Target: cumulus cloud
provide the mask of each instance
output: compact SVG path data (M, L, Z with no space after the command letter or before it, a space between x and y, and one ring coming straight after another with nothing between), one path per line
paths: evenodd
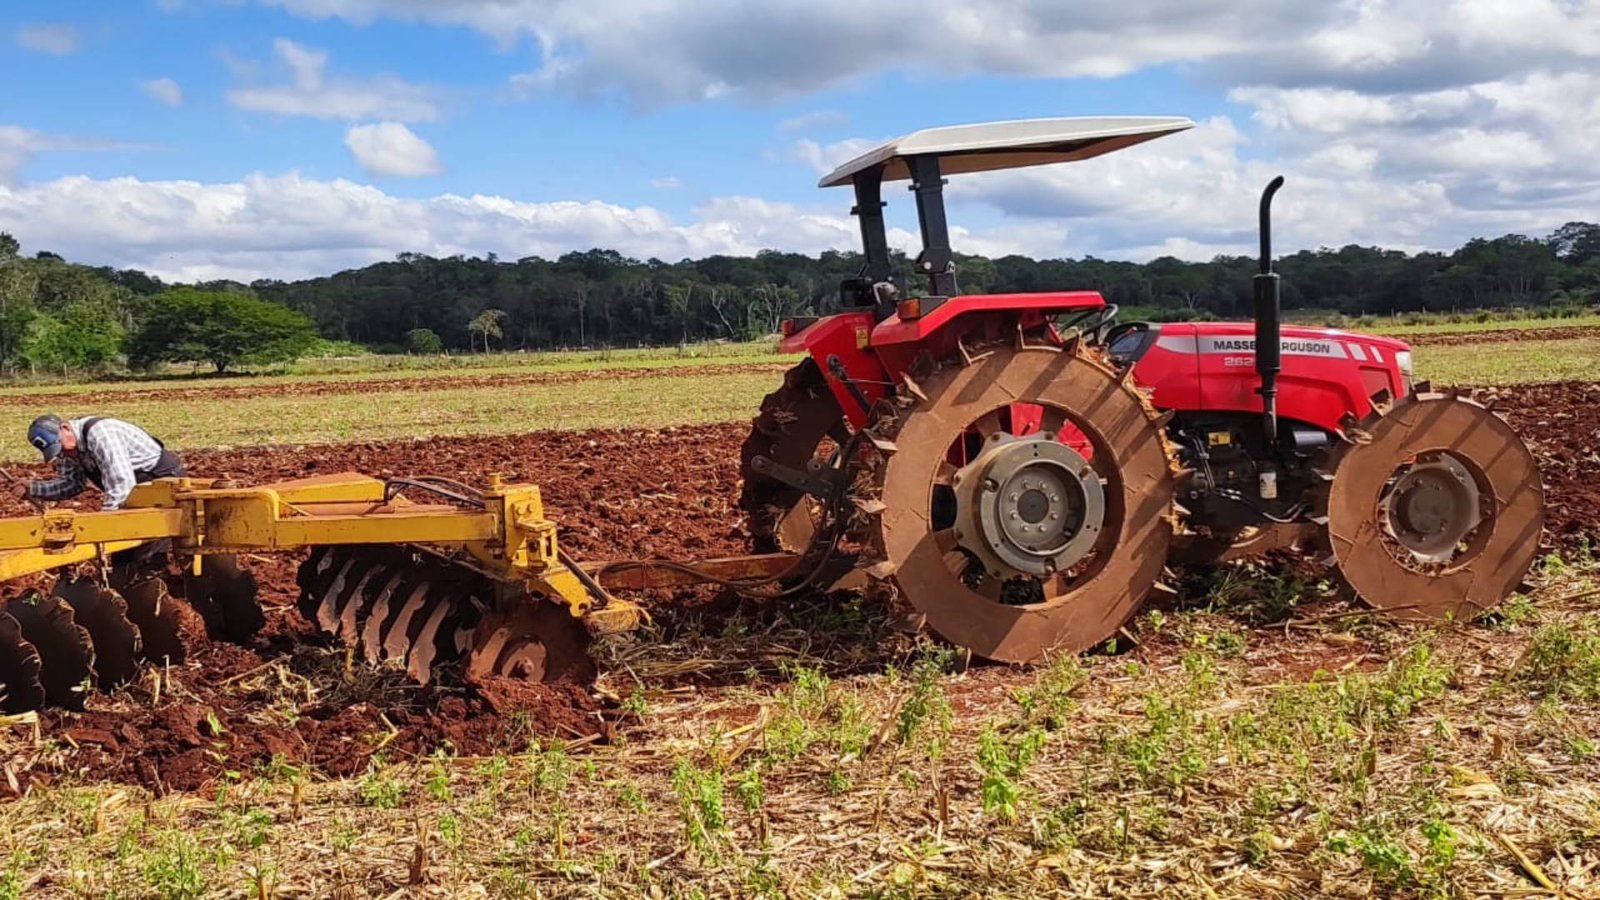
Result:
M541 49L542 65L514 81L525 90L558 89L589 97L620 89L642 104L695 100L732 93L759 98L794 96L893 67L948 76L978 71L1049 76L1113 76L1155 63L1189 61L1246 49L1260 41L1245 34L1293 26L1301 17L1268 0L1157 0L1121 6L1054 0L1004 0L979 9L964 0L927 0L909 17L904 5L878 0L814 0L808 3L754 4L739 0L703 0L692 5L645 0L625 0L599 5L581 0L261 0L303 16L366 23L385 17L473 27L506 46L528 38ZM1236 25L1245 19L1253 22L1248 31Z
M1345 88L1372 97L1483 84L1535 71L1587 70L1600 60L1600 4L1593 0L1332 0L1326 3L1284 3L1273 0L1153 0L1138 4L1107 4L1076 0L1001 0L978 9L966 0L924 0L914 18L889 0L817 0L804 4L754 4L739 0L703 0L692 5L656 0L616 0L603 6L582 0L257 0L306 17L366 24L384 18L472 27L506 45L528 40L540 49L541 66L513 80L524 90L564 90L584 97L619 92L647 105L734 94L756 99L799 95L886 70L954 77L975 72L1040 77L1111 77L1158 65L1181 63L1195 76L1224 84Z
M552 257L576 249L607 247L642 258L678 259L719 253L752 254L767 248L809 252L855 245L855 225L843 209L812 209L741 196L714 200L696 209L689 221L679 221L654 207L571 201L535 203L486 194L406 198L347 180L316 180L292 173L279 176L253 175L233 183L73 177L9 188L0 186L0 220L27 224L16 235L30 246L45 246L83 262L145 269L170 279L292 277L320 275L389 258L406 251L443 255L496 253L505 259L537 254ZM895 240L905 246L910 236L896 231Z
M404 125L395 121L375 124L354 126L348 130L345 141L360 166L370 174L382 176L417 177L439 174L443 170L436 150Z
M14 125L0 124L0 186L10 183L20 169L38 155L48 151L71 150L104 150L125 146L112 141L46 133Z
M1139 5L1073 0L996 0L979 10L966 0L924 0L913 17L889 0L813 0L808 4L712 0L389 0L255 0L312 19L336 18L358 25L393 19L473 28L504 46L535 48L538 66L513 79L517 89L654 106L724 96L755 103L800 96L890 72L947 79L974 73L1045 78L1103 78L1166 65L1194 84L1222 89L1245 116L1211 118L1194 131L1079 164L952 179L950 193L957 245L980 252L1147 257L1170 253L1191 258L1251 250L1256 193L1278 171L1290 178L1280 202L1280 243L1287 249L1356 242L1413 249L1453 247L1466 237L1517 231L1537 234L1600 210L1600 157L1590 145L1600 130L1600 0L1305 0L1153 0ZM172 182L92 183L140 198L129 209L164 208L175 193L204 204L238 196L240 221L262 220L283 246L229 245L193 265L241 272L304 273L386 257L395 251L552 253L598 245L658 257L855 246L844 195L823 209L799 208L748 197L715 199L679 222L652 208L581 202L534 204L493 196L402 199L347 183L308 183L286 176L180 189ZM236 64L234 103L257 111L360 122L413 123L438 117L435 92L397 79L353 79L330 74L327 52L280 40L274 47L278 82L262 85L262 72ZM341 219L350 209L317 212L315 228L280 227L277 206L255 191L287 187L342 197L379 221L359 228ZM796 140L769 158L823 172L889 136L865 125L860 136L830 143ZM169 252L194 255L198 237L179 215L151 219L180 233ZM786 141L832 122L819 112L782 123ZM17 140L0 145L0 175L38 148ZM303 235L345 235L327 249ZM58 182L25 190L60 193L68 185Z
M157 101L169 106L180 106L183 101L183 94L181 86L173 79L164 77L156 79L142 81L139 86L143 92Z
M1467 129L1425 145L1399 137L1376 141L1361 131L1322 141L1316 149L1272 161L1253 151L1250 138L1226 118L1215 118L1187 132L1082 163L952 178L949 194L954 204L996 210L1013 223L1011 251L1142 259L1168 254L1199 260L1220 253L1251 253L1255 234L1255 203L1260 190L1275 174L1286 174L1288 183L1278 198L1275 237L1283 250L1360 243L1408 250L1451 249L1471 237L1517 232L1541 235L1569 220L1591 220L1600 203L1600 164L1590 163L1591 177L1561 178L1556 186L1542 180L1536 167L1548 162L1543 144L1528 145L1511 133L1495 136ZM1539 185L1539 197L1517 197L1522 185Z
M53 55L69 55L77 49L80 37L76 28L67 24L27 24L18 28L16 34L16 42L25 49Z
M1002 0L979 9L964 0L926 0L910 18L902 5L881 0L817 0L804 4L753 4L739 0L701 0L688 14L684 4L649 0L617 0L602 7L585 0L260 0L304 16L368 23L384 17L473 27L506 46L527 39L540 48L543 64L515 81L524 90L559 89L590 96L621 90L640 103L691 101L732 92L761 99L801 94L888 69L949 76L980 72L1046 77L1112 77L1154 65L1185 63L1235 83L1338 84L1370 90L1416 90L1492 80L1540 65L1565 67L1593 61L1600 52L1600 20L1592 0L1352 0L1290 4L1265 0L1161 0L1123 5L1055 0Z
M825 175L844 163L849 161L884 143L889 138L852 138L823 145L810 139L802 139L795 142L790 151L791 159L802 163L820 175Z
M273 45L275 61L289 79L286 83L237 87L227 92L229 102L241 109L283 116L296 116L336 120L380 119L401 122L434 121L439 113L434 89L389 76L359 79L327 75L329 55L326 50L305 46L284 38L277 38ZM249 74L249 67L234 65L235 73Z

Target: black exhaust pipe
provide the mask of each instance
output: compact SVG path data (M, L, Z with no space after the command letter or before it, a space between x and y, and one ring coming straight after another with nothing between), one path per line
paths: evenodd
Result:
M1257 392L1262 398L1264 431L1269 445L1276 445L1278 435L1276 402L1277 392L1276 378L1281 369L1281 327L1280 276L1272 270L1271 225L1271 204L1275 194L1284 185L1284 178L1278 175L1267 185L1261 196L1259 208L1260 255L1259 272L1253 279L1255 310L1255 340L1256 370L1262 380Z

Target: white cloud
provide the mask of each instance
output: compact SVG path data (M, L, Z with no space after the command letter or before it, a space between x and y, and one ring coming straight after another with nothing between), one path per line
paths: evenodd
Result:
M174 79L164 77L155 79L140 82L141 90L155 100L169 106L180 106L183 102L183 92L181 87Z
M403 197L347 180L315 180L291 173L222 183L76 177L0 189L0 220L21 223L17 238L89 263L138 267L170 279L308 277L388 259L401 252L548 257L593 247L613 248L639 258L675 259L716 254L750 255L765 249L812 253L859 246L847 191L828 192L813 207L744 196L712 198L681 220L653 207L590 201L530 202L489 194ZM1196 130L1083 163L954 178L949 189L954 243L959 250L990 255L1081 256L1146 259L1167 253L1193 259L1253 250L1256 194L1279 166L1250 156L1247 138L1226 118L1205 121ZM1355 242L1413 250L1454 246L1467 237L1516 230L1539 234L1600 209L1600 190L1590 185L1578 197L1519 207L1469 206L1437 179L1379 177L1365 148L1340 143L1293 169L1278 205L1278 245L1285 250ZM37 147L38 136L0 129L0 167L8 146ZM910 223L910 201L894 192L890 223ZM891 245L910 250L917 241L908 227L891 228Z
M515 83L526 90L560 89L585 97L621 92L639 103L683 102L730 93L758 99L799 95L887 70L950 77L976 72L1044 77L1112 77L1156 65L1180 63L1235 83L1317 84L1395 90L1477 83L1545 64L1562 69L1600 57L1600 11L1593 0L1335 0L1325 3L1283 3L1272 0L1152 0L1136 4L1106 4L1075 0L1004 0L979 8L964 0L924 0L913 17L889 0L814 0L808 3L750 3L745 0L703 0L692 5L656 0L450 0L258 0L310 18L338 17L361 25L385 18L474 27L505 46L527 39L538 46L543 63Z
M953 223L986 209L999 211L1012 225L980 237L980 251L1143 259L1165 254L1204 259L1218 252L1251 253L1255 236L1255 204L1260 190L1274 174L1286 174L1288 183L1278 198L1275 236L1281 250L1360 243L1402 249L1453 249L1468 238L1515 232L1543 235L1567 220L1591 220L1600 203L1600 161L1586 163L1586 177L1561 177L1558 188L1540 179L1551 163L1547 145L1510 132L1457 131L1439 133L1426 142L1356 128L1334 139L1318 134L1310 152L1288 147L1287 159L1262 159L1230 120L1215 117L1191 131L1081 163L953 178L948 192ZM1526 184L1546 187L1538 196L1519 197Z
M1600 157L1591 146L1600 129L1600 0L1301 0L1153 0L1140 4L1089 3L1085 0L997 0L979 10L967 0L924 0L914 16L887 0L752 3L747 0L482 0L257 0L306 17L362 24L395 19L473 28L504 46L531 45L540 63L513 83L522 90L655 105L724 97L752 103L796 97L890 72L912 75L904 103L939 95L941 81L976 73L1043 78L1106 77L1163 65L1199 86L1218 85L1249 117L1212 119L1188 133L1080 164L951 179L952 218L959 247L989 253L1200 257L1252 249L1256 193L1278 171L1290 179L1280 202L1279 242L1287 249L1354 242L1410 248L1450 248L1469 236L1546 231L1570 219L1592 219L1600 205ZM123 181L38 185L0 196L0 217L21 197L98 190L129 203L110 217L150 216L127 232L128 256L243 273L308 274L404 251L520 254L611 246L636 255L662 257L856 245L845 191L815 210L748 197L713 199L679 222L652 208L585 202L531 204L496 196L401 199L357 184L257 176L234 184ZM366 123L414 123L439 117L437 92L403 80L331 75L327 52L279 40L267 83L261 67L231 59L235 104L258 111ZM823 172L890 135L863 123L863 135L840 141L793 140L835 121L824 109L780 123L783 143L767 159ZM0 132L0 180L39 149L38 135ZM231 204L233 218L188 222L192 204ZM305 209L282 209L269 190L309 196ZM118 254L110 223L88 250ZM896 193L891 214L905 215L909 198Z
M104 150L127 146L111 141L45 133L14 125L0 124L0 186L10 183L20 169L40 153L64 150Z
M691 221L681 222L652 207L571 201L532 203L499 196L446 194L420 199L401 197L346 180L314 180L292 173L279 176L254 175L229 183L74 177L0 190L0 221L21 223L16 236L30 246L43 246L84 262L141 268L168 278L292 278L319 275L383 260L405 250L439 255L496 253L505 259L537 254L550 258L572 250L605 247L642 258L678 259L719 253L752 254L767 248L812 252L829 247L849 248L856 243L855 225L843 209L809 209L752 198L721 198L696 210ZM895 239L903 244L910 237L898 231Z
M327 73L328 51L307 47L284 38L274 40L274 54L281 68L289 77L288 83L237 87L227 93L230 103L241 109L283 116L301 116L322 119L343 120L380 119L401 122L434 121L439 115L435 90L391 76L380 76L364 79L329 77ZM234 65L236 73L249 74L249 68Z
M67 24L41 24L20 25L16 33L16 41L22 48L53 55L66 55L76 51L80 38L77 28Z
M11 125L0 125L0 184L6 184L23 165L27 163L42 147L44 136L34 131Z
M348 130L345 141L359 165L369 174L381 176L416 177L440 174L443 169L437 153L434 148L404 125L395 121L375 124L353 126Z
M658 177L651 180L651 186L659 190L677 190L683 188L684 184L680 178L673 176L667 176L663 177Z
M904 5L880 0L814 0L808 3L750 3L745 0L703 0L691 6L658 0L620 0L604 4L572 0L260 0L310 18L338 17L361 25L384 17L473 27L505 46L529 39L541 49L542 65L513 82L524 90L559 89L588 97L621 90L640 103L691 101L727 94L761 98L797 95L890 68L947 76L979 71L1052 76L1115 76L1152 63L1191 61L1249 48L1260 40L1248 36L1296 21L1269 0L1157 0L1118 7L1057 0L1009 0L977 10L966 0L927 0L909 17ZM1240 20L1254 20L1249 32L1236 27Z
M782 120L777 126L780 131L802 131L810 129L839 125L847 121L849 117L846 113L836 110L823 109L810 112Z
M797 140L791 149L792 157L820 175L826 174L841 165L884 143L887 138L851 138L824 145L808 139Z

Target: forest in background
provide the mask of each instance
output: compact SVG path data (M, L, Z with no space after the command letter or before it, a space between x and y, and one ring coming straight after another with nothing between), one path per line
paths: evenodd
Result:
M766 251L751 257L718 256L675 262L631 259L611 250L573 251L554 260L400 254L397 259L307 280L170 284L139 270L76 265L45 249L27 254L13 237L0 232L0 371L102 370L187 361L225 366L293 357L321 340L354 343L376 351L420 352L656 345L715 339L745 340L773 333L783 318L827 311L837 305L838 285L861 268L860 254L827 250L818 256ZM1510 307L1580 309L1600 301L1600 225L1576 221L1541 239L1518 235L1472 240L1453 252L1409 253L1354 245L1299 252L1279 258L1285 308L1357 317L1427 311L1491 310ZM1096 289L1128 313L1157 319L1248 318L1255 261L1246 256L1220 256L1202 263L1163 257L1141 263L1090 258L1039 260L1015 255L996 258L958 256L958 282L963 293ZM910 261L896 253L896 272L911 273ZM253 344L250 334L272 332Z

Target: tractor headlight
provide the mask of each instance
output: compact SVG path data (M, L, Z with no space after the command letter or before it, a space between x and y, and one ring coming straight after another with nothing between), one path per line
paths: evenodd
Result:
M1413 393L1414 375L1413 357L1410 350L1403 351L1396 351L1394 355L1397 367L1400 373L1400 379L1403 392L1408 396Z

